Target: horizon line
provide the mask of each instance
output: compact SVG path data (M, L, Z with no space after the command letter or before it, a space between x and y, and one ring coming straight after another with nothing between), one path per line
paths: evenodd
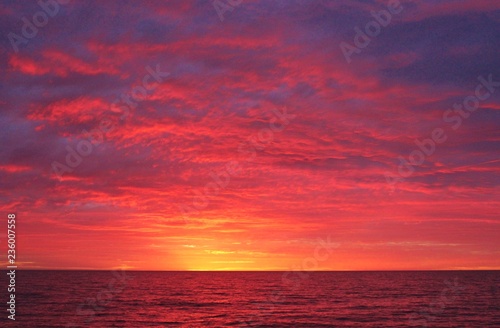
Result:
M17 268L13 270L20 271L92 271L101 272L118 271L141 272L285 272L298 271L296 270L142 270L120 269L23 269ZM396 270L303 270L300 272L444 272L455 271L453 272L462 271L500 271L500 269L423 269L416 270L412 269L405 270L401 269ZM13 269L4 268L6 269L0 269L0 271L8 271Z

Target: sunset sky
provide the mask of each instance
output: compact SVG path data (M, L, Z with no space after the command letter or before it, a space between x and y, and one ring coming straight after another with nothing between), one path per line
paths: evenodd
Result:
M50 7L46 15L36 1L4 1L0 4L1 58L0 93L0 213L17 213L18 267L28 269L235 270L343 270L500 269L500 1L403 1L398 5L392 1L265 0L221 1L227 8L210 0L178 1L75 1ZM385 26L370 24L382 9L389 14ZM373 38L365 34L367 24L381 29ZM6 242L2 231L0 251L6 255ZM402 164L412 156L421 165ZM318 245L329 246L318 256Z

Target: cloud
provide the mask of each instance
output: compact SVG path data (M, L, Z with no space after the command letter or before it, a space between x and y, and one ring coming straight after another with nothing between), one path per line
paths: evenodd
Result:
M210 2L180 1L121 4L113 1L104 3L75 3L66 7L18 53L9 50L2 54L4 73L0 78L1 196L3 211L16 211L25 220L30 238L22 252L34 268L108 268L122 266L147 269L260 268L284 269L310 255L312 241L330 231L340 243L337 260L323 264L330 269L372 269L409 268L408 253L417 261L433 255L426 268L467 267L472 258L467 246L479 254L478 265L499 266L492 251L499 246L493 237L498 221L498 131L500 100L498 91L455 131L445 126L448 139L393 193L384 178L384 172L397 172L398 158L416 149L415 139L427 139L434 128L443 126L442 113L473 92L479 75L493 74L495 81L500 79L498 60L498 6L488 1L437 4L403 2L404 9L348 66L338 43L354 39L354 26L363 26L372 18L370 11L384 9L386 1L312 1L309 7L296 2L244 1L221 22ZM55 160L65 165L69 147L75 149L106 118L116 124L78 165L58 179L51 166ZM193 199L232 161L238 161L242 170L223 189L208 198L208 205L191 214L187 224L178 206L193 206ZM148 68L158 66L170 75L137 100L126 117L110 109L117 99L131 98L134 88L142 85ZM5 35L22 27L19 15L33 15L37 6L12 4L0 10L0 31ZM260 147L259 135L283 109L296 116L282 131L273 131L273 141ZM103 242L111 248L97 258L90 256ZM385 268L369 259L385 255ZM256 152L251 161L240 145ZM68 248L78 250L74 256Z

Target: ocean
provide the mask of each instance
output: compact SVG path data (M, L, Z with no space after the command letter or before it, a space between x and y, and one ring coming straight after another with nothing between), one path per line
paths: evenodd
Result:
M3 327L256 327L500 327L500 308L499 295L500 271L422 271L382 272L136 272L110 271L18 271L16 278L16 321L8 320L6 310L1 321Z

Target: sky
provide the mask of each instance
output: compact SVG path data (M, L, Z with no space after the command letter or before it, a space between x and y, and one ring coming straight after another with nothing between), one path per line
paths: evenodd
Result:
M17 265L24 269L237 270L393 270L500 269L500 58L500 3L496 1L404 1L300 0L99 1L23 2L3 0L0 5L0 210L0 214L17 213ZM6 255L6 243L2 240L1 251Z

